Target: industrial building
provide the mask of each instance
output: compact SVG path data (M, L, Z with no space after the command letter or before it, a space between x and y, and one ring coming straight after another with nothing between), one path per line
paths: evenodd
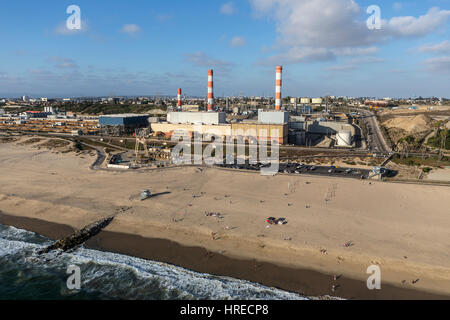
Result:
M265 111L259 110L258 113L258 123L265 124L287 124L289 121L289 114L288 112L276 111Z
M220 136L225 140L236 140L241 142L265 141L276 142L282 144L288 143L288 128L289 116L288 112L281 111L282 103L281 91L282 89L282 66L276 67L276 88L275 111L258 111L258 122L241 122L227 123L226 118L226 114L222 112L214 112L215 107L214 100L214 93L213 70L208 70L208 112L169 112L165 123L151 123L150 128L155 135L163 135L166 137L178 137L187 133L191 138L194 133L205 135L212 134ZM181 90L178 90L178 108L181 104ZM182 105L181 109L185 109Z
M186 124L167 123L151 123L150 125L152 132L156 135L163 135L168 138L183 136L187 133L190 138L192 138L194 134L199 134L207 136L212 134L222 137L223 140L236 140L240 142L252 141L253 138L259 141L266 141L273 142L275 141L280 144L286 144L288 141L288 124L263 124L255 122L256 123L230 123L213 125Z
M365 102L365 105L371 107L369 108L374 108L387 107L391 104L389 103L391 102L387 101L374 100L370 100Z
M311 99L309 98L301 98L300 101L301 104L309 104L311 103Z
M198 105L182 105L181 109L182 109L183 112L199 112L200 110L200 106Z
M167 118L167 122L173 124L206 124L211 125L226 124L226 114L222 112L169 112Z
M334 137L335 146L348 148L353 147L353 138L356 134L356 130L354 126L350 124L337 122L317 121L307 121L305 124L308 135L312 137L317 136L323 136Z
M150 115L126 114L121 114L119 115L108 115L100 116L98 120L102 132L106 135L113 135L130 134L134 133L135 129L144 128L149 126L149 120Z
M44 112L38 111L27 111L25 112L20 114L20 117L23 118L27 119L38 118L43 119L48 117L51 113Z
M238 119L228 123L224 112L215 112L214 95L213 70L208 70L208 112L168 112L167 122L150 122L150 128L154 135L177 139L187 135L191 138L197 133L204 136L213 135L220 136L224 140L236 140L240 142L268 141L283 144L305 145L309 141L324 139L326 137L338 147L352 147L356 129L350 124L337 122L315 121L307 121L305 117L293 117L290 121L288 112L282 111L282 66L276 66L275 99L275 110L264 111L258 110L258 120ZM300 98L301 103L322 104L323 98ZM178 89L178 109L187 109L181 103L181 89ZM302 105L302 114L310 114L312 108L308 105ZM236 106L233 111L237 114L241 111Z

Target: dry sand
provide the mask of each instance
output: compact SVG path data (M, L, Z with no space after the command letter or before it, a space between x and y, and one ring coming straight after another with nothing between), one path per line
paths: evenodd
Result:
M450 237L450 191L449 187L391 184L346 179L280 175L273 177L265 177L255 173L236 172L216 169L180 168L162 170L121 172L94 171L87 169L95 158L89 157L82 158L69 154L58 154L12 143L0 144L0 210L9 215L34 218L79 228L114 212L121 212L106 231L175 241L185 246L203 247L231 258L252 259L291 268L311 269L328 274L342 274L347 277L365 281L367 267L373 264L381 265L383 283L450 296ZM287 218L288 225L268 227L264 219L269 216ZM150 189L159 196L142 202L137 199L142 189ZM224 218L206 217L205 211L221 213ZM345 241L353 241L354 245L348 248L344 247Z
M432 119L425 115L421 114L416 116L406 117L398 117L390 119L384 122L382 125L389 129L394 128L400 129L404 130L409 133L418 133L426 131L432 129L431 122L432 124Z
M450 168L440 169L441 168L438 169L434 168L426 177L427 180L440 181L446 181L450 182Z

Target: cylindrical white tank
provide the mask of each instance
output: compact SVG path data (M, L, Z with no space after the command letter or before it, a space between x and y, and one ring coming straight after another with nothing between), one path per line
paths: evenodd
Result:
M352 133L349 131L341 131L337 133L336 137L337 141L337 145L343 147L350 147L352 144Z

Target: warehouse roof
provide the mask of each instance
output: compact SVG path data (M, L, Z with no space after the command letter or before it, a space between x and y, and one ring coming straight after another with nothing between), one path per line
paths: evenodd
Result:
M150 117L150 115L148 114L116 114L114 115L101 115L100 117L116 118L120 118L137 117Z

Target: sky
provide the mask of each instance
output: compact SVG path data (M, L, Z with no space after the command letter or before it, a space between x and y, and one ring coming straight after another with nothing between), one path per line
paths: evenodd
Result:
M339 96L398 97L431 96L450 98L450 0L411 0L405 1L367 0L238 0L231 1L211 0L135 0L131 1L115 0L48 0L32 1L2 1L0 8L0 97L28 96L46 97L176 95L177 88L182 88L185 96L207 96L207 69L214 69L215 95L273 96L275 89L275 66L283 65L283 96L314 97L329 95ZM81 30L69 30L65 25L71 14L66 13L69 5L78 5L81 15ZM367 9L374 4L380 8L380 19L372 19L373 12L367 13Z

